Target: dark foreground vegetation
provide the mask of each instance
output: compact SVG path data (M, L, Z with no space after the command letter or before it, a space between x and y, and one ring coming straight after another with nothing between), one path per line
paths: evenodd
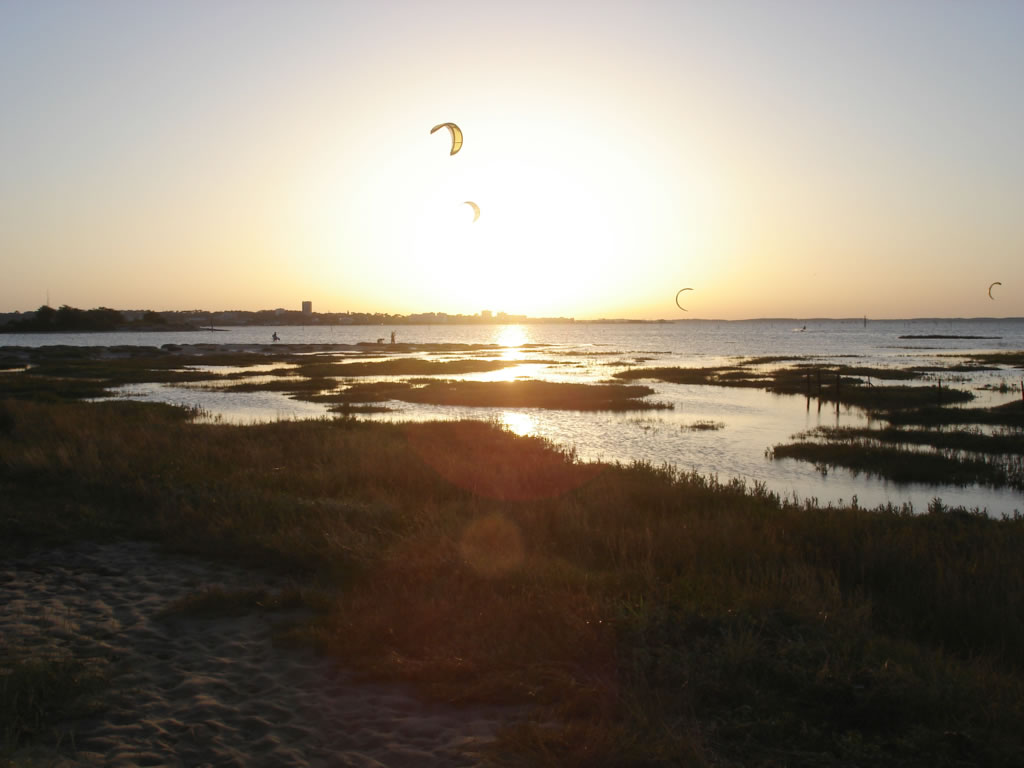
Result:
M0 555L87 539L140 538L174 550L275 569L292 589L277 602L307 601L313 617L282 631L279 641L330 653L369 676L410 680L429 696L456 702L487 700L529 705L536 719L504 733L499 754L527 765L610 766L1016 766L1024 753L1024 557L1024 518L997 520L936 504L920 517L901 509L818 508L781 500L763 489L643 464L624 466L586 464L540 440L515 436L483 422L382 425L346 419L237 426L192 423L179 408L136 403L45 403L8 399L0 403ZM96 701L96 680L75 673L74 658L54 664L6 655L0 647L0 702L33 700L32 712L0 704L0 750L42 735L78 699ZM199 595L190 610L227 613L274 600L248 594Z

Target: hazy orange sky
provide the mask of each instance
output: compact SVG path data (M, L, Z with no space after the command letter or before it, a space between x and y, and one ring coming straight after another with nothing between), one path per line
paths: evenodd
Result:
M542 316L733 319L766 316L1021 316L1024 308L1024 2L927 0L712 2L432 2L0 0L0 259L0 311L29 310L42 304L166 310L292 308L309 299L317 311L476 313L484 309ZM447 132L429 129L448 120L464 130L464 149L450 156ZM672 300L681 287L690 287L683 313ZM466 200L478 202L482 213L475 224Z

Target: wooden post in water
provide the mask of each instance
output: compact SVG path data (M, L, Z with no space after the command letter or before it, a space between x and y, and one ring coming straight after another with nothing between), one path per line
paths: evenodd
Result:
M837 371L836 376L835 392L836 402L836 412L837 416L839 415L840 405L840 375Z
M938 405L940 408L942 404L941 399L942 401L941 377L937 381L937 399Z

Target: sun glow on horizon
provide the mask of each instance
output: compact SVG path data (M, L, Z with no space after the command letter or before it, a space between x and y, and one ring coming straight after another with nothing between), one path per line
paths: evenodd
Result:
M496 311L533 315L561 314L567 304L578 306L584 297L607 279L607 271L615 261L617 242L606 226L609 220L606 203L597 193L582 185L571 169L541 162L519 151L504 161L497 159L469 164L426 190L416 217L415 239L411 244L417 264L431 266L419 276L429 283L431 296L442 297L453 306L494 307ZM475 223L462 200L472 198L481 208L480 218Z
M657 175L659 159L651 148L639 147L626 154L608 153L608 147L624 140L616 123L584 125L577 119L533 117L544 124L543 142L537 143L535 125L472 112L458 121L466 140L458 155L450 156L425 129L414 134L408 127L389 126L397 145L370 146L359 166L342 170L341 159L310 166L311 184L300 209L303 229L311 236L301 247L316 250L310 273L323 272L322 290L356 281L366 285L361 297L364 310L409 313L428 311L473 314L484 308L535 317L561 316L587 318L626 312L638 305L638 297L666 279L664 273L686 262L696 243L706 241L713 217L696 215L709 206L696 192L703 187L696 177L666 185ZM480 217L475 221L467 199L479 205ZM688 213L681 217L674 213L682 199Z

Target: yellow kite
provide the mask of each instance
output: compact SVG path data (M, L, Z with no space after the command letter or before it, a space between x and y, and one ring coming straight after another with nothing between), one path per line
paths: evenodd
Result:
M450 155L454 155L461 149L463 141L463 137L461 129L454 123L449 122L436 125L430 130L431 135L442 127L447 128L451 136L451 148Z

